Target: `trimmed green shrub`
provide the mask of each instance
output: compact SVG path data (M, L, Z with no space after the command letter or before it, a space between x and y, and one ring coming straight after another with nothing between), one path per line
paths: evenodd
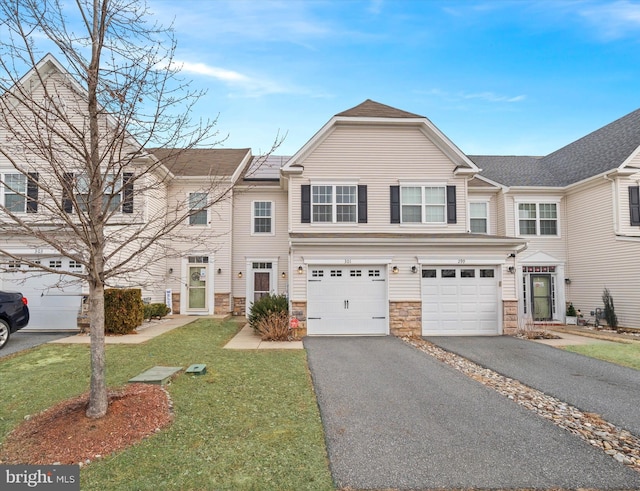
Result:
M141 289L106 289L105 294L105 333L110 334L128 334L135 330L138 326L142 325L143 319L143 305Z
M248 319L250 325L254 330L258 331L258 322L271 313L278 313L283 312L288 314L288 298L284 295L275 295L267 294L252 304L249 314Z
M618 324L617 314L616 316L615 309L613 299L608 289L605 287L602 296L604 307L604 316L608 326L613 329L617 328Z
M570 303L566 311L566 316L575 317L577 317L577 313L572 303Z
M144 318L150 320L154 317L161 319L168 314L169 314L170 310L168 306L163 303L154 303L150 304L144 304Z

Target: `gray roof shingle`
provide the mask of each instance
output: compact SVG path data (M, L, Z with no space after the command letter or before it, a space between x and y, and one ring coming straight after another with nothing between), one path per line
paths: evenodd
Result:
M563 187L617 168L640 146L640 108L615 121L544 157L512 156L468 156L482 170L481 175L507 186L534 186Z
M336 114L336 116L343 117L369 117L392 118L425 118L422 116L411 113L367 99L362 103L354 107L340 113Z
M185 177L208 176L224 177L232 175L246 156L251 150L250 148L238 149L174 149L164 148L162 149L151 149L150 153L154 154L167 168L177 176Z

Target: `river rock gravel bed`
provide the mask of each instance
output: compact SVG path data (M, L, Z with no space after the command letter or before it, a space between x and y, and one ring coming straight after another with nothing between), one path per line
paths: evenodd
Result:
M471 378L496 391L511 400L559 426L605 452L617 461L635 470L640 472L640 438L602 419L599 415L582 411L558 399L498 373L470 361L463 357L445 350L423 339L415 337L402 337L403 341L461 372Z

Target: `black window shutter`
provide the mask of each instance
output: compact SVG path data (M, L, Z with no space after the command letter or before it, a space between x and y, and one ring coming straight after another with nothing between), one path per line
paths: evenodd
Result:
M27 192L26 213L37 213L38 209L38 181L39 177L38 173L28 173Z
M390 186L390 223L400 223L400 186Z
M358 195L358 223L367 223L368 216L367 215L367 185L358 185L357 191Z
M301 223L311 223L311 185L301 185Z
M133 180L133 173L123 173L122 212L129 214L133 213L133 193L134 189Z
M73 198L72 200L74 173L64 173L64 179L62 193L62 206L65 213L73 213Z
M632 226L640 226L640 186L629 186L629 196L630 218L630 222Z
M456 186L446 186L447 219L447 223L452 224L457 223L456 198Z

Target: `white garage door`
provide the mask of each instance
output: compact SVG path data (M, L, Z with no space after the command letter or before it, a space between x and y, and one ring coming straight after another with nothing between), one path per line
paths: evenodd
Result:
M498 296L498 286L496 268L484 266L472 267L445 266L441 267L422 267L422 317L423 335L495 335L499 333Z
M3 274L2 289L21 292L28 300L28 305L30 312L30 322L23 330L70 330L77 329L77 317L82 303L81 286L77 281L70 284L72 277L58 274L38 272L36 269L14 263L11 272ZM81 269L81 266L66 258L58 256L38 259L40 262L54 269L67 270Z
M386 266L359 266L355 267L335 266L310 267L308 273L307 303L307 334L312 335L388 335L388 309L386 271Z

